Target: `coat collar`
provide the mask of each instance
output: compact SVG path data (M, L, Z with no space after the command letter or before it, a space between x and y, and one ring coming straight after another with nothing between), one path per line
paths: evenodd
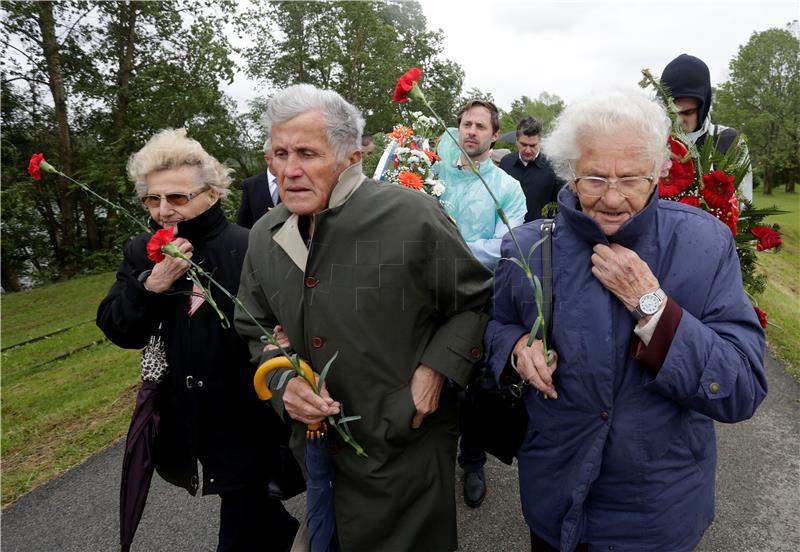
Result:
M222 232L229 223L221 206L221 202L217 201L216 203L200 214L193 218L178 223L176 235L194 243L213 237ZM163 228L152 219L150 219L150 226L155 230Z
M656 187L644 208L624 223L613 236L605 236L596 221L581 211L578 197L568 185L562 188L558 195L559 214L564 223L572 227L574 232L592 246L600 243L605 244L616 243L632 249L639 239L643 235L654 225L658 206L658 188Z
M299 231L299 218L296 214L289 212L285 205L281 203L282 210L276 213L271 228L283 224L274 234L273 239L286 253L304 273L308 258L308 249ZM337 183L332 190L327 209L321 211L318 215L342 206L360 186L366 178L362 171L362 162L357 162L344 170L339 176Z

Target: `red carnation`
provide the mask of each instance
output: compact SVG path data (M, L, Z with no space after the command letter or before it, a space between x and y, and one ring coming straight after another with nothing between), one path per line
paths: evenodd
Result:
M766 226L758 226L751 229L751 233L758 239L757 247L757 251L762 251L778 247L782 244L780 234L771 228Z
M767 314L757 306L754 306L754 308L759 320L759 322L762 328L765 329L767 328Z
M422 74L421 69L414 67L409 70L399 79L391 101L395 102L404 103L408 101L408 94L417 83L421 80Z
M688 205L698 208L700 208L701 207L700 202L698 197L694 196L685 196L679 200L679 202Z
M175 239L174 232L174 227L159 229L151 238L146 247L148 258L156 263L160 262L166 257L162 251L162 247L170 243Z
M702 176L704 185L701 191L702 195L709 207L718 209L727 210L730 200L734 193L735 189L733 184L735 177L727 174L720 170L715 170Z
M688 157L684 162L683 159L688 155L688 150L684 144L670 136L668 140L673 160L668 175L660 179L659 184L659 198L673 198L691 186L694 181L694 164L692 158Z
M31 156L31 158L29 162L28 171L31 176L37 181L41 180L41 168L40 166L43 161L45 161L43 153L36 153Z

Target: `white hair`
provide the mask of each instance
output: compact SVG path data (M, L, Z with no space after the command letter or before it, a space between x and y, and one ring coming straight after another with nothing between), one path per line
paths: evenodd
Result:
M567 106L556 119L551 133L542 139L542 150L552 164L557 176L570 183L574 178L573 167L582 154L582 147L587 139L600 136L612 140L621 135L633 136L640 140L642 155L654 163L654 172L657 176L670 159L667 144L671 123L662 103L650 97L641 89L630 87L621 87L595 92Z
M270 154L271 156L271 138L267 137L265 141L263 146L263 150L265 154Z
M328 145L334 151L337 161L342 162L352 151L361 149L361 138L365 123L360 111L335 91L321 89L308 84L298 84L287 88L276 94L269 102L268 107L262 119L267 134L271 135L273 125L286 122L308 111L320 110L326 118L326 132Z
M141 198L148 193L146 178L152 172L189 166L197 166L199 173L199 185L210 187L218 191L221 197L226 197L231 181L230 175L233 171L204 150L199 142L188 137L185 128L175 129L168 128L158 132L138 151L130 156L127 165L128 176L134 182L136 194Z

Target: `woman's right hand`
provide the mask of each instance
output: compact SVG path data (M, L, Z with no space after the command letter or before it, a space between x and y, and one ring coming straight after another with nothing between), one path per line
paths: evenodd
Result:
M529 384L550 398L557 399L558 395L552 380L552 375L557 367L557 360L548 365L544 355L543 344L541 340L535 340L529 348L527 345L528 333L519 339L512 350L512 354L515 358L515 367L521 378Z
M164 259L155 265L147 279L144 281L145 288L154 293L162 293L171 288L175 281L183 277L191 266L187 261L166 255ZM192 257L193 246L189 241L183 238L176 238L172 243L188 258Z

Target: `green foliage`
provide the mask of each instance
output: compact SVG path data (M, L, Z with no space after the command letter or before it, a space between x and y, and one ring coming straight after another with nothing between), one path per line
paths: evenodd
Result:
M549 130L555 117L562 111L565 106L564 102L559 96L545 92L541 92L537 99L533 100L527 96L523 96L518 100L513 101L509 112L502 114L500 121L501 132L508 132L516 129L517 125L522 119L530 116L542 121L545 134Z
M247 176L264 166L252 157L252 122L235 114L234 103L220 92L221 82L233 80L232 48L219 29L228 23L236 5L229 1L178 0L146 2L3 2L4 55L3 60L3 136L2 140L3 238L3 288L18 289L21 278L43 281L80 272L102 270L115 264L114 256L107 254L137 231L136 227L68 183L50 174L35 185L25 171L30 154L43 151L49 161L102 195L145 217L126 175L126 159L159 129L182 126L210 152ZM51 107L56 92L48 83L54 75L63 78L67 120L58 120L58 111ZM45 33L47 9L51 7L57 41L48 44ZM59 133L64 128L69 134L65 141ZM53 54L61 65L53 65Z
M796 182L800 177L800 81L800 40L788 30L772 29L753 34L747 44L740 47L738 53L730 62L730 80L721 85L713 115L720 123L734 127L746 134L755 172L763 179L766 194L770 192L774 183L780 180Z
M307 83L335 90L363 111L366 119L366 133L389 132L397 120L396 110L389 100L400 75L413 66L421 67L425 75L426 90L430 91L430 100L436 109L443 113L452 113L463 82L463 72L457 63L440 58L442 31L429 31L419 3L394 0L383 2L307 2L254 0L249 8L237 21L240 36L259 36L259 40L242 50L248 75L279 89L297 83Z

